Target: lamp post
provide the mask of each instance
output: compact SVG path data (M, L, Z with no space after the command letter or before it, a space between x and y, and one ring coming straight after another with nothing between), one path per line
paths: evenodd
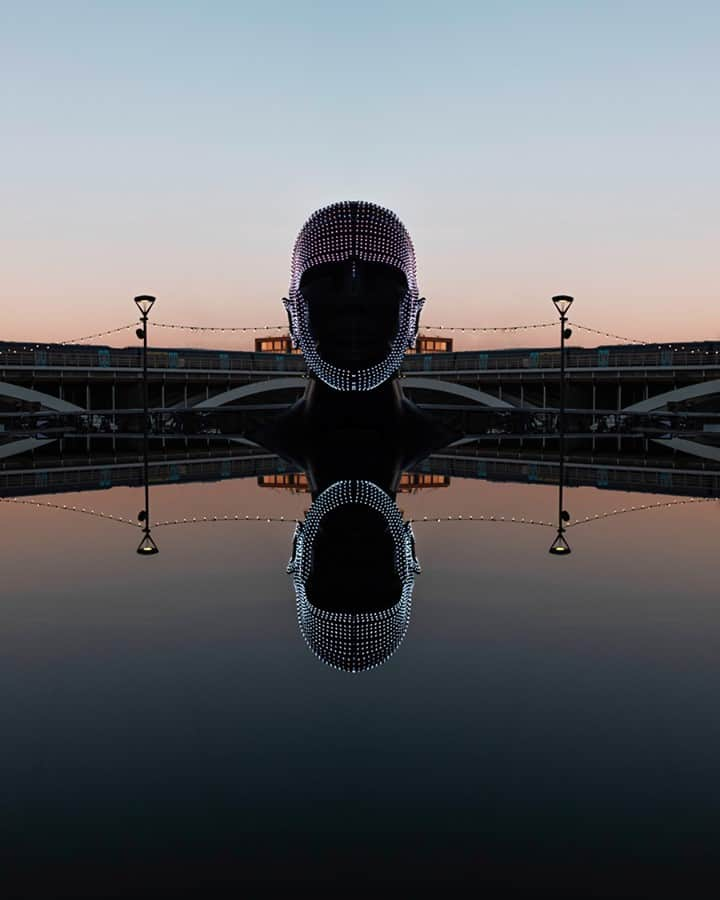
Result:
M570 328L566 328L566 314L573 302L573 297L565 295L555 295L552 300L560 315L560 402L558 427L559 425L559 479L558 502L558 529L556 537L548 551L554 555L567 555L572 551L564 536L565 528L565 523L569 521L570 515L563 507L564 466L565 458L565 340L571 336L572 332Z
M557 309L560 315L560 413L559 422L561 441L561 448L564 437L565 425L564 419L565 415L565 340L571 336L572 330L566 327L566 323L567 319L566 314L573 302L573 297L565 295L557 295L552 298L553 302Z
M148 315L155 301L155 297L147 295L135 296L134 301L141 313L142 327L136 330L137 337L143 340L143 471L145 506L138 515L138 521L143 523L144 536L137 549L137 553L141 555L156 555L159 551L150 534L149 487L149 477L148 432L149 428L148 413L149 404L148 397L147 350L147 329Z

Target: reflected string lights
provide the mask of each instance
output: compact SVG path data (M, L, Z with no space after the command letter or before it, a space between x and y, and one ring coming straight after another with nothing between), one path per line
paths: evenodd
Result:
M159 521L152 524L156 528L161 527L209 524L221 522L254 522L268 524L278 523L295 524L300 520L281 516L266 516L258 514L254 516L238 514L232 514L228 515L216 515Z
M301 520L294 517L270 515L259 513L253 515L240 513L197 516L173 519L159 520L152 523L153 528L239 522L262 524L276 524L295 525ZM412 525L459 523L488 523L522 525L556 528L553 522L519 516L508 516L493 514L444 514L409 518L404 521ZM688 498L620 508L605 512L588 515L567 524L566 529L626 514L704 503L719 503L718 497ZM70 512L140 528L144 527L140 522L120 516L84 507L18 498L0 498L0 503L21 505L33 508L42 508Z
M540 526L543 527L554 527L553 523L521 517L511 517L480 514L482 515L446 515L437 517L429 516L424 516L421 518L407 520L414 524L440 524L446 522L493 522L511 524Z
M555 529L555 523L529 517L488 514L451 514L405 518L393 499L374 483L363 480L346 480L331 484L316 497L302 520L281 515L231 513L159 520L152 523L152 529L235 523L294 526L291 555L286 570L292 579L299 630L312 653L326 665L356 674L380 666L392 656L403 641L409 626L415 578L421 572L416 553L413 526L467 523L518 525ZM144 530L142 555L155 555L159 552L144 519L134 520L92 508L21 498L1 498L2 503L74 513ZM588 515L566 525L567 529L625 515L704 503L717 503L717 498L684 498L625 507ZM391 566L383 549L390 551ZM354 520L356 516L361 520L359 529Z
M709 503L718 502L718 498L689 498L673 501L665 501L652 504L642 504L638 506L634 506L621 508L607 512L584 517L566 526L568 528L575 527L602 519L606 519L625 514L685 505L701 503Z
M63 511L75 513L115 522L121 524L129 525L135 528L142 527L139 522L119 516L87 508L70 505L41 501L30 500L21 498L0 498L0 503L22 505L30 507L53 509Z
M520 524L554 528L556 524L552 522L513 516L511 517L491 515L463 515L424 516L416 519L412 518L407 520L414 524L437 524L453 522L492 522L510 524ZM624 514L701 503L718 503L718 498L690 498L621 508L607 512L586 516L564 526L568 529L602 519L610 518Z

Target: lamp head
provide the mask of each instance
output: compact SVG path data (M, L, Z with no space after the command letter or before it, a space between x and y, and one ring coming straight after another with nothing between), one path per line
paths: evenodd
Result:
M569 309L573 302L574 298L567 295L557 295L552 298L553 302L561 316L564 316Z
M556 537L548 551L551 555L566 556L571 553L571 549L561 530L559 530Z
M150 311L155 302L156 298L149 295L139 295L134 298L135 305L136 304L145 317Z
M140 555L146 556L158 554L159 552L158 548L148 531L144 536L138 547L136 552Z

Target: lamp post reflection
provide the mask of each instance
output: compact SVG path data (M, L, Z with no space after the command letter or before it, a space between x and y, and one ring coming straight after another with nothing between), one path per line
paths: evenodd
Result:
M567 511L561 510L559 518L558 528L556 536L548 552L554 555L567 555L571 553L571 549L564 535L565 529L565 523L569 521L570 517ZM562 490L559 495L562 497ZM560 503L562 506L562 500L561 498Z
M558 526L556 538L549 549L549 553L560 556L569 554L571 549L564 535L566 523L570 520L570 515L563 507L563 501L565 454L565 408L566 404L565 347L565 340L571 336L572 332L570 328L566 328L566 314L573 302L573 297L565 295L557 295L552 298L554 304L560 315L560 399L558 424L559 432L559 464L558 487Z
M147 512L143 509L138 515L138 520L145 523L143 529L144 535L137 549L137 553L144 556L158 554L159 550L150 533L149 519L147 517Z
M148 395L147 348L147 329L148 315L155 301L154 297L147 295L139 295L133 298L141 313L142 327L136 330L137 337L143 339L143 457L144 507L138 514L138 520L143 526L144 535L137 549L137 553L144 556L157 554L159 550L151 535L149 497L149 446L148 437L149 425L148 410L149 406Z

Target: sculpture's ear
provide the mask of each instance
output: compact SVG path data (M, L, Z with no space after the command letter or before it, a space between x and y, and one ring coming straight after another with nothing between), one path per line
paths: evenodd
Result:
M304 529L304 524L298 520L293 537L293 542L291 555L286 568L287 574L294 574L299 571L299 554L301 539Z
M409 543L410 557L410 573L415 574L421 574L422 569L416 554L416 547L414 534L411 523L409 521L404 524L405 536L406 541Z
M288 297L283 297L282 301L285 308L288 319L288 323L289 331L294 350L299 347L299 339L295 329L293 319L294 305Z
M411 332L408 337L408 348L413 349L418 338L420 314L425 302L425 298L421 297L416 302L416 309L415 320Z

